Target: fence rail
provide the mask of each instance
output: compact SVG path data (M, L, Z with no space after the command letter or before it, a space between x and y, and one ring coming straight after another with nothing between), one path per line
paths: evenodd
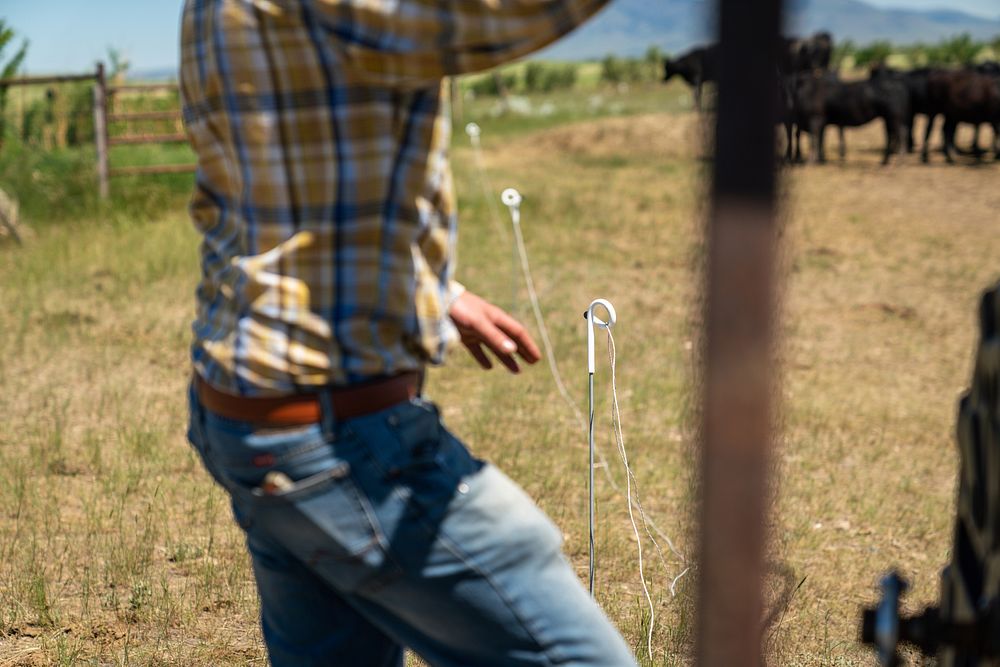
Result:
M178 83L163 83L161 84L127 84L107 86L108 93L131 92L152 92L166 90L178 90Z
M180 173L194 173L198 166L194 164L175 164L173 165L159 165L137 166L131 166L115 168L110 170L110 176L129 175L171 174Z
M127 84L111 85L107 82L103 63L98 63L94 72L78 74L29 76L0 79L0 88L19 86L80 82L93 82L95 148L97 153L96 170L98 189L101 198L108 198L110 190L109 179L116 176L191 173L196 169L196 164L176 164L110 167L110 149L115 146L187 142L186 134L180 133L151 133L110 135L109 124L113 122L144 121L181 121L181 110L113 113L110 108L115 98L124 94L179 90L176 83Z
M171 133L169 134L140 134L111 137L108 139L109 146L147 144L174 143L187 142L187 136L183 133Z
M151 112L132 112L108 113L108 122L117 122L135 120L181 120L182 116L178 111L155 111Z
M62 75L30 76L0 79L0 86L7 87L30 85L41 85L53 83L61 83L87 81L94 81L96 77L95 73L86 73L88 74Z
M168 91L176 92L178 88L177 83L131 84L107 85L102 76L98 81L98 86L104 89L104 103L102 111L106 136L104 153L98 157L105 162L104 170L108 178L119 176L154 175L193 173L197 166L193 164L170 164L131 166L112 168L108 166L110 149L116 146L182 143L188 141L184 133L143 133L108 136L108 123L134 120L157 121L181 120L180 110L143 112L123 112L115 113L109 110L109 106L123 94Z

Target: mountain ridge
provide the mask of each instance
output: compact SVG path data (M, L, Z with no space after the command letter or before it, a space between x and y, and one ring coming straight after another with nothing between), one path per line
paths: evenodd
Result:
M542 58L574 60L599 58L609 53L636 56L654 44L665 51L675 53L709 41L712 37L711 9L715 3L702 0L616 0L597 17L570 36L542 52ZM850 39L859 44L884 39L897 43L933 42L966 32L976 39L985 39L1000 35L1000 14L993 20L945 7L923 10L893 8L884 10L859 0L792 0L788 3L787 34L810 34L819 30L830 31L836 40Z

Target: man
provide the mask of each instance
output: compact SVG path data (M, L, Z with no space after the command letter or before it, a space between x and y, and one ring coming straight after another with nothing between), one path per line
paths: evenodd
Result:
M401 666L406 645L435 665L633 665L632 655L560 555L560 533L513 482L473 456L442 426L436 407L418 396L423 367L441 362L447 343L458 337L484 369L492 366L487 350L512 372L539 359L538 349L519 322L451 280L456 210L447 156L450 126L442 77L498 64L544 46L597 12L608 0L187 0L183 17L181 85L187 129L200 163L190 212L204 239L194 332L190 438L211 473L230 493L236 518L245 531L261 602L263 635L274 665Z

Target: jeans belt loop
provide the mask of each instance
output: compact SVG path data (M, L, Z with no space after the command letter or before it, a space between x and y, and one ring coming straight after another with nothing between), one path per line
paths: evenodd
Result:
M336 417L334 410L332 394L330 389L324 388L318 393L318 397L320 406L321 422L320 424L323 438L326 442L332 442L335 437L336 431Z

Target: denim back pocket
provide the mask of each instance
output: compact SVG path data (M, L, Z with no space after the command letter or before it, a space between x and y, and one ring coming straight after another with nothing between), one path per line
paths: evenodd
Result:
M360 450L348 433L332 442L325 441L318 426L261 430L252 425L207 414L203 422L202 435L208 446L200 448L209 467L230 493L237 521L249 533L260 533L277 542L304 563L341 590L355 590L371 580L385 574L392 567L386 556L385 541L369 501L356 483L354 472Z
M307 477L296 480L284 488L265 491L261 486L251 489L247 504L252 515L253 530L261 530L277 540L300 560L342 591L353 591L376 579L393 574L396 566L387 558L387 541L380 528L371 503L355 482L350 463L336 459L330 466Z

